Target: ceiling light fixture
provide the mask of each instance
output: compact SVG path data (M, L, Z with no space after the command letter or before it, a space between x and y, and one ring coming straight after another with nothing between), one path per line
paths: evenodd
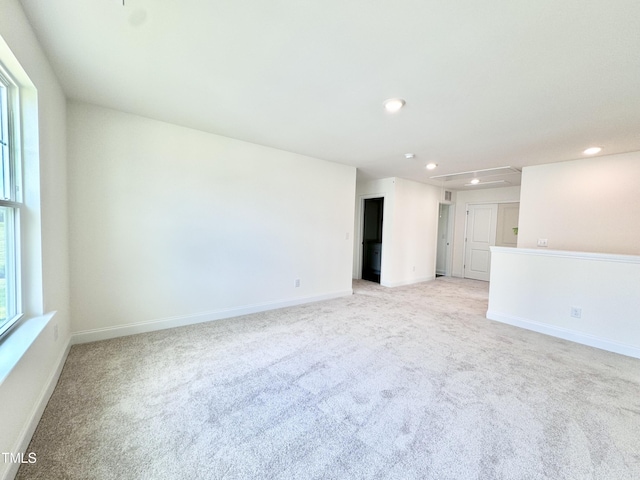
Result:
M411 153L406 153L405 156L406 159L413 159L415 158L415 154Z
M391 98L393 99L389 99L385 100L383 104L385 109L388 113L395 113L399 111L406 103L404 99L398 98Z
M473 178L470 182L470 184L475 185L476 185L481 181L477 178Z
M590 147L583 151L583 154L588 155L593 155L598 153L602 151L602 147Z
M426 169L430 170L434 170L437 166L437 164L435 163L430 163L426 165Z

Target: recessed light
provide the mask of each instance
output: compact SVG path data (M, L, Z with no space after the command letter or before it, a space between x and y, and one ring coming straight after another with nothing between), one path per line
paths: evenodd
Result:
M415 154L411 153L406 153L405 156L406 159L413 159L415 158Z
M404 99L396 98L391 98L393 99L388 99L383 103L385 110L389 113L395 113L399 111L406 103Z
M470 182L471 184L476 185L481 181L477 178L473 178Z
M590 147L583 151L584 154L587 155L593 155L598 153L602 151L602 147Z
M435 163L430 163L426 165L426 169L431 170L435 169L437 166L437 164Z

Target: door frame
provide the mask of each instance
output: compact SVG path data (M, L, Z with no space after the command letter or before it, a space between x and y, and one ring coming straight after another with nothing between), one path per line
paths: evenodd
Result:
M440 206L444 205L448 206L448 224L446 233L449 246L445 258L445 271L444 276L452 276L453 266L454 235L455 219L455 204L451 202L439 202L438 211L438 215L440 210ZM438 238L436 242L436 275L437 273L437 250L440 239ZM438 229L438 235L440 233Z
M364 226L364 202L366 199L381 198L383 199L383 220L382 235L380 279L381 285L384 274L384 269L385 235L385 224L384 220L386 216L385 214L387 202L386 196L383 192L379 194L366 194L358 196L358 209L357 216L359 223L357 230L356 228L357 234L355 249L353 278L358 280L362 279L363 248Z
M469 216L468 213L470 205L487 205L494 204L498 205L501 204L520 203L520 200L505 200L501 201L496 201L474 202L465 203L465 223L463 239L463 243L462 260L463 264L462 273L462 278L468 278L465 276L466 272L466 262L467 244L466 237L467 239L468 220ZM494 237L494 244L496 239Z

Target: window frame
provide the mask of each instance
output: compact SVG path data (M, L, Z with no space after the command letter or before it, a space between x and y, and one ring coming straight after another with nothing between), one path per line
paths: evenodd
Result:
M0 145L7 154L7 158L0 167L3 171L3 183L0 193L0 207L5 210L4 220L5 228L5 270L6 318L0 325L0 341L13 329L24 315L24 308L22 300L20 216L24 207L22 195L22 160L21 145L20 92L18 84L1 62L0 64L0 81L6 93L6 107L2 105L3 110L0 114L2 123L6 122L6 144ZM0 128L4 127L0 122Z

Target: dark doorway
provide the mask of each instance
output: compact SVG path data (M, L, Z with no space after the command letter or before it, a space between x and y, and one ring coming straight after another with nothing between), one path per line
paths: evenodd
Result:
M383 208L384 198L364 199L363 250L362 279L375 282L380 283L382 243L382 234Z

